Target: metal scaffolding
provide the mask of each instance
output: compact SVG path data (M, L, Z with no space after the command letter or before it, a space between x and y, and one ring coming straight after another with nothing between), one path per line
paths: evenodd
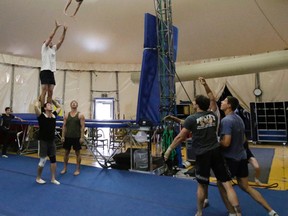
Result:
M157 38L158 60L158 72L159 76L160 96L160 106L159 108L161 121L167 114L175 114L176 110L175 82L175 64L174 59L173 36L172 11L171 4L171 0L155 0L155 5L157 29Z

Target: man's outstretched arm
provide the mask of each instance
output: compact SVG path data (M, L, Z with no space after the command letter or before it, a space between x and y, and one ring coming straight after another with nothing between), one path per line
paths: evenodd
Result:
M216 99L210 88L206 82L206 80L202 77L200 77L198 78L200 82L204 87L207 95L210 100L210 110L212 110L214 112L218 109Z
M56 21L55 22L55 26L53 30L49 36L45 41L45 45L46 47L49 46L49 45L51 42L56 33L56 32L61 25Z

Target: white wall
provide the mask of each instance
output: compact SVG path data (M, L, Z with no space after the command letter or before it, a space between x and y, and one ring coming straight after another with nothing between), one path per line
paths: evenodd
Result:
M79 110L85 114L86 118L91 118L93 111L93 98L100 97L104 92L108 94L108 97L115 99L115 116L125 117L127 119L136 119L136 115L139 85L132 82L130 77L133 72L129 72L129 65L125 71L123 64L119 72L113 71L107 71L103 72L94 70L84 70L62 69L55 72L56 84L54 91L54 98L62 99L64 110L69 110L69 104L72 99L76 99L79 103ZM14 113L34 113L33 104L40 93L39 70L39 66L33 67L31 61L25 66L19 64L0 61L0 109L3 113L6 106L13 106ZM249 103L257 100L268 101L288 101L287 91L288 93L288 69L282 70L259 73L259 78L260 86L263 91L262 98L255 98L253 91L256 85L256 74L250 74L235 76L207 79L207 82L218 99L221 95L226 84L231 93L239 99L242 106L249 110ZM186 81L182 83L192 101L196 94L205 94L204 88L200 85L198 81ZM189 100L182 86L177 81L176 86L176 97L178 103L181 100ZM117 91L118 93L119 101L117 101ZM118 73L118 86L117 83L117 75ZM22 64L27 61L21 61ZM115 69L115 64L112 68ZM120 111L118 114L118 107Z
M119 116L122 118L124 114L126 119L136 119L136 112L138 93L138 85L133 84L130 80L130 73L118 73L118 90L116 83L116 72L99 72L64 70L58 70L55 74L56 84L54 91L53 97L62 100L64 111L69 111L70 107L70 102L74 99L78 101L79 105L79 110L88 118L92 118L93 108L93 99L97 97L100 98L102 93L107 93L108 97L115 99L115 118L118 114L118 106L120 111ZM39 95L41 90L39 78L39 68L26 67L0 63L0 109L3 113L6 106L12 106L14 113L33 113L34 109L33 105ZM117 99L117 91L118 92L119 102Z

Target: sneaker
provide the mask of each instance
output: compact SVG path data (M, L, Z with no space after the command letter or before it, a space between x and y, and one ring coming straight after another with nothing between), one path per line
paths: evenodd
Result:
M259 179L255 178L255 180L254 180L257 185L261 185L262 183Z
M269 216L279 216L278 213L273 210L272 209L269 213L268 212Z
M2 158L8 158L8 156L6 155L2 155Z
M60 185L60 182L55 179L50 181L52 182L51 183L58 185Z
M45 184L47 182L45 181L44 180L40 178L41 179L36 179L36 182L39 184Z

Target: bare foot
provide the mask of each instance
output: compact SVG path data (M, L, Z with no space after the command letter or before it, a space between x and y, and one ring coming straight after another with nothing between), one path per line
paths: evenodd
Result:
M74 174L74 176L76 176L80 174L80 171L75 171Z
M203 204L203 208L207 208L209 206L209 202L208 199L205 199Z
M59 173L64 174L68 171L64 169Z

